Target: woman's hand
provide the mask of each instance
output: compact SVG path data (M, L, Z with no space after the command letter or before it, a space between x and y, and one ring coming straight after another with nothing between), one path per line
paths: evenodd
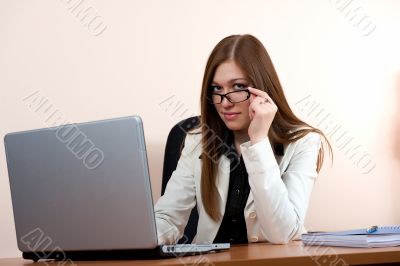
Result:
M248 133L251 143L254 144L268 137L268 132L278 108L277 107L267 93L263 91L250 87L248 88L251 94L250 99L249 114L251 122L248 129Z

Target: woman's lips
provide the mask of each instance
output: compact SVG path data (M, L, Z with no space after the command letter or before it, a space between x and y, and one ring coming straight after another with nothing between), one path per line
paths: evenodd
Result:
M230 120L235 120L238 116L241 113L233 112L224 112L223 115L225 119L225 120L232 121Z

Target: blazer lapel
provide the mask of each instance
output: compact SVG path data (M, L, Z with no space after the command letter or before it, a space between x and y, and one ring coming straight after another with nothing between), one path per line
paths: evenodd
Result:
M244 210L244 214L245 213L252 211L253 211L254 206L253 202L254 204L254 197L252 192L251 189L246 203L246 205Z
M229 186L230 170L230 160L224 155L222 155L220 161L218 170L218 174L216 179L216 183L217 189L219 193L220 199L220 205L219 209L223 217L224 214L227 198Z

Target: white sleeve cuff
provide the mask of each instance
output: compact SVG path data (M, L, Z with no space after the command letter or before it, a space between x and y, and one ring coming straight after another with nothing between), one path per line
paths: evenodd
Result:
M246 169L249 175L258 174L263 173L272 167L278 167L272 147L268 138L266 138L252 145L250 141L244 143L240 145L241 150L244 161L246 165Z

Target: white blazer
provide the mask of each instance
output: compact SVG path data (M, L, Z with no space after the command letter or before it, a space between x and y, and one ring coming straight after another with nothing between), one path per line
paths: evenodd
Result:
M253 145L249 142L243 143L240 147L243 158L248 174L250 191L244 211L248 242L258 242L285 243L305 232L304 221L313 185L317 175L316 166L321 140L319 135L315 133L309 133L304 137L284 147L284 156L275 156L268 138ZM202 203L200 188L201 168L201 134L188 134L176 169L173 173L168 183L164 194L155 205L155 214L159 244L174 244L181 238L193 207L197 204L199 219L196 237L193 242L199 244L212 243L219 229L225 210L228 192L230 169L230 161L224 154L219 162L219 166L216 184L219 196L219 209L222 217L217 221L212 220L206 212Z

